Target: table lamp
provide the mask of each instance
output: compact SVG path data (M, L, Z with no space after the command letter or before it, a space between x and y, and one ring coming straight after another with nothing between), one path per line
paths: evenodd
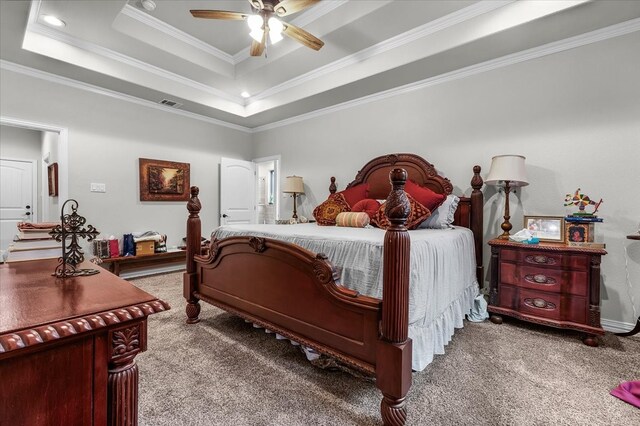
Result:
M509 232L512 228L512 224L509 221L510 217L509 208L509 195L511 188L528 185L525 167L525 157L518 155L500 155L493 157L491 167L485 183L500 186L504 186L505 192L505 202L504 221L501 225L503 232L498 238L506 240L509 239Z
M296 199L299 194L304 194L304 187L303 178L299 176L287 176L283 185L282 193L289 193L293 194L293 214L292 218L297 221L298 218L296 208Z

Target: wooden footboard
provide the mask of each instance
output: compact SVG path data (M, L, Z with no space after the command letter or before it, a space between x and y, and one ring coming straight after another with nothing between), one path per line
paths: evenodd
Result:
M337 275L324 255L316 255L299 247L272 239L252 237L234 237L212 242L209 256L195 258L199 280L196 297L319 351L332 356L350 365L370 373L374 372L376 344L378 337L378 325L381 313L381 300L364 296L339 285Z
M393 188L387 200L386 213L392 225L385 233L383 275L383 300L363 296L339 285L332 266L324 255L312 253L296 245L264 238L248 237L234 237L212 242L207 256L200 256L200 229L198 188L191 187L191 199L187 205L190 214L187 224L187 271L184 276L184 295L187 301L186 311L188 324L198 322L200 307L199 300L203 300L331 356L355 367L376 374L376 386L382 391L381 415L386 425L403 425L406 420L405 398L411 384L411 341L408 337L409 251L409 235L404 225L409 214L409 203L403 188L407 178L407 171L395 168L389 175Z

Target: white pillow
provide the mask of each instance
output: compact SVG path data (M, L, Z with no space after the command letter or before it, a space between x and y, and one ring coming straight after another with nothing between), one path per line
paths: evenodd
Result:
M420 224L418 228L446 229L451 227L454 220L454 216L459 202L459 198L451 193L440 206L424 221Z

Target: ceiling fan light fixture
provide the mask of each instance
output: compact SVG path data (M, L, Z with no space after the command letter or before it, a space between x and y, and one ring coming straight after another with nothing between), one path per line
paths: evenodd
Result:
M268 22L269 28L271 33L276 33L280 34L284 30L284 26L282 22L278 19L273 16L269 18Z
M263 30L259 28L257 29L253 29L250 33L250 35L256 42L261 43L264 35L264 30Z
M262 29L264 22L262 16L258 15L250 15L247 19L247 21L249 28L253 31Z
M279 32L269 32L269 35L270 41L272 45L277 43L283 39L283 37L281 33Z

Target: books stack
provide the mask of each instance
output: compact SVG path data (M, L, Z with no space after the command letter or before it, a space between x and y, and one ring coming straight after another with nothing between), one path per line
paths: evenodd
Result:
M62 243L55 240L49 233L58 223L18 223L18 231L13 242L8 249L7 262L14 262L41 259L59 258L62 254Z
M603 222L603 219L593 215L571 215L565 217L565 239L568 246L573 247L583 247L604 249L606 247L604 243L594 241L595 231L595 224L599 222Z

